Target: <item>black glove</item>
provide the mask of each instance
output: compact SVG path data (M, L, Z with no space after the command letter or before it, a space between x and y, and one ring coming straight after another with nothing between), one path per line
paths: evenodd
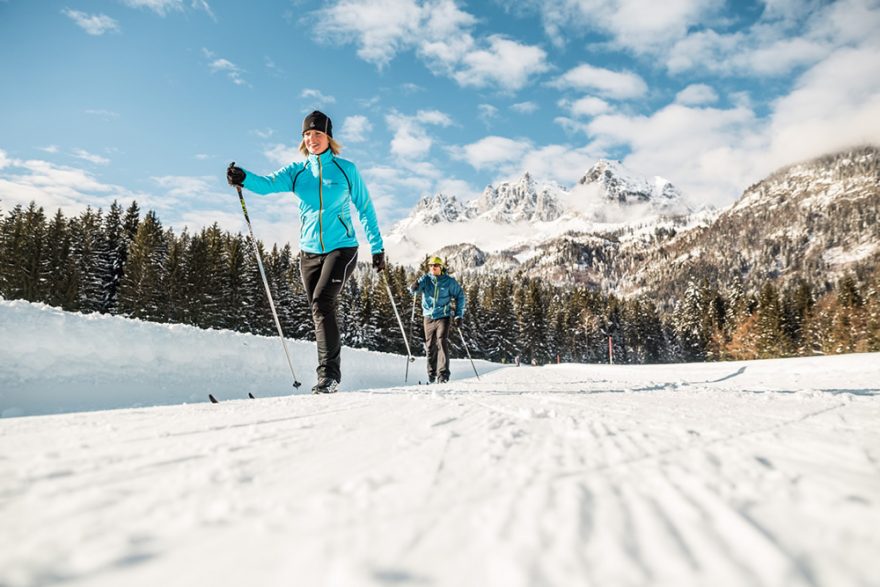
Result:
M460 328L462 324L462 317L460 316L454 316L453 321L454 325L458 328Z
M415 293L419 288L420 281L416 280L409 286L409 290L413 293Z
M227 171L227 180L229 185L236 186L242 186L244 181L246 177L246 172L239 167L235 166L235 161L229 164Z
M384 250L379 252L372 255L372 266L378 273L384 270L386 266L385 255Z

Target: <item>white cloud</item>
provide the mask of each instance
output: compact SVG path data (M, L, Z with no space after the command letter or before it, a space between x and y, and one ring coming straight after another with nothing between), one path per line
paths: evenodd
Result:
M798 69L819 63L839 48L876 43L876 32L880 27L880 4L875 0L840 0L828 3L813 1L784 1L768 1L763 16L749 28L727 33L720 33L711 29L696 31L679 40L664 57L669 72L706 71L721 75L743 75L769 77L786 75Z
M90 15L83 12L65 8L62 12L89 34L95 36L100 36L107 32L120 32L118 22L106 15L102 14Z
M107 209L114 199L125 201L136 199L140 202L148 199L146 194L134 193L124 188L100 182L90 172L73 167L56 165L45 160L21 160L10 158L0 149L0 167L5 171L0 179L0 202L5 210L18 205L27 206L32 201L51 213L58 209L69 215L78 214L88 206Z
M612 45L640 54L658 51L684 37L692 26L703 23L723 6L722 0L671 0L664 2L649 0L556 0L550 3L543 0L497 0L515 12L536 13L540 15L547 36L555 45L562 46L570 35L581 35L587 32L598 32L608 36Z
M382 68L400 51L413 43L424 17L422 7L413 0L342 0L315 13L317 20L310 18L319 36L331 43L337 40L344 42L354 42L358 44L357 54L361 58Z
M613 109L605 100L591 96L587 96L573 101L566 99L559 100L559 106L568 110L574 117L591 117L609 112Z
M151 178L157 185L166 190L167 195L179 201L190 200L197 198L201 195L211 191L213 185L215 185L217 178L209 176L160 176Z
M210 6L206 0L192 0L192 4L193 8L202 10L211 17L211 19L217 22L217 19Z
M524 139L512 139L505 137L492 135L456 149L450 149L450 156L456 159L462 160L478 170L493 167L519 160L532 148L531 142Z
M580 90L592 90L601 95L610 98L625 99L636 98L644 95L647 90L647 85L639 75L631 72L618 72L585 64L581 64L565 73L550 84L559 88L570 88Z
M705 84L691 84L679 92L676 96L675 102L685 105L700 105L713 103L718 100L718 96L714 89L710 86Z
M539 107L538 104L532 101L525 101L523 102L516 103L511 106L511 109L517 112L524 114L532 113L538 110Z
M498 108L490 104L479 104L478 108L480 115L480 119L486 124L498 116Z
M316 89L311 89L307 88L301 92L300 97L309 100L314 107L323 107L329 104L332 104L336 102L336 98L330 95L326 95ZM313 108L309 106L308 110L312 110Z
M83 149L75 149L72 153L74 157L96 164L101 165L108 165L111 161L109 159L99 155L91 153Z
M301 161L306 159L298 149L299 143L295 146L287 145L279 143L271 146L264 150L263 154L270 162L282 167L289 165L292 161Z
M766 140L760 131L761 125L750 109L739 107L727 109L689 107L679 104L671 104L648 116L619 114L602 115L590 122L587 128L597 147L626 146L630 151L623 163L647 175L663 175L679 187L698 204L702 202L717 204L728 203L740 193L743 188L756 178L752 177L755 154L766 151Z
M691 71L706 71L720 75L743 75L774 76L786 74L800 66L815 63L828 53L829 45L802 38L775 38L784 32L779 30L771 35L766 27L761 31L720 34L712 30L697 32L680 41L670 51L666 59L666 65L670 72L676 74Z
M798 79L792 92L775 102L767 118L758 118L745 100L735 107L724 109L671 104L648 116L631 116L620 114L600 116L588 125L587 131L597 145L627 147L630 152L623 163L647 173L662 174L681 187L696 203L705 202L722 205L731 203L745 187L783 166L862 143L880 144L880 64L876 46L840 49L805 73Z
M390 145L390 149L393 154L401 157L418 159L424 157L428 152L433 144L433 140L422 126L417 124L411 119L397 120L394 126L395 133Z
M184 11L183 0L123 0L123 3L133 8L145 8L151 10L157 14L164 17L168 13L172 11Z
M507 174L517 177L528 171L538 179L554 181L564 186L573 186L603 154L592 146L580 147L562 144L551 144L542 146L528 151L518 163L517 167Z
M202 51L205 57L210 60L209 67L212 73L220 72L225 73L232 82L237 85L249 85L242 77L243 70L230 61L224 58L216 58L215 54L207 49L203 48Z
M367 117L362 115L355 115L344 118L340 133L340 138L344 141L356 143L365 141L368 135L373 129L372 125Z
M446 114L437 110L419 110L413 118L420 123L437 125L446 127L452 125L452 119Z
M257 129L249 131L254 135L262 139L268 139L273 136L275 132L274 129L268 128L266 129Z
M547 53L539 47L522 44L499 35L492 35L488 38L489 46L483 49L470 50L459 59L443 64L452 71L451 77L461 85L480 88L494 85L504 90L513 91L524 87L531 76L548 71Z
M410 169L397 165L393 167L383 166L366 167L359 169L366 183L375 207L380 216L380 225L384 226L382 218L393 219L406 214L408 210L400 205L400 200L408 200L414 203L419 197L430 194L434 183L434 178L413 173Z
M414 50L435 74L448 76L465 87L497 87L507 91L517 90L525 85L532 76L548 69L546 52L539 47L524 44L500 35L489 35L478 40L469 31L478 22L474 16L461 10L453 0L337 0L335 3L310 15L309 24L315 21L319 39L328 43L355 43L358 56L382 69L400 52Z
M52 154L57 154L60 150L58 146L56 145L48 145L48 146L40 148L40 150L44 151L44 152Z
M446 127L452 124L451 118L445 113L435 110L420 110L413 116L403 115L395 110L386 116L386 124L394 133L390 147L392 153L407 160L414 160L423 158L430 150L433 144L433 139L426 130L425 125L432 125Z
M770 128L770 150L768 158L771 165L778 166L819 155L855 144L867 143L880 144L880 46L868 46L861 48L846 48L838 50L799 78L793 91L774 104Z

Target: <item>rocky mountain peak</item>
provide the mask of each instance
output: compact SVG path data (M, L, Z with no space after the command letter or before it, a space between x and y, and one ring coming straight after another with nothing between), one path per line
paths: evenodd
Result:
M649 203L664 207L679 203L681 199L681 193L672 183L662 177L656 176L652 179L638 176L628 171L621 162L603 159L595 163L579 181L579 185L595 184L599 186L606 199L620 204Z
M411 215L413 222L431 225L443 222L454 222L459 220L463 215L465 211L464 205L453 195L448 195L441 192L432 197L423 197L417 204Z
M556 192L560 189L549 185L539 186L527 171L520 179L514 182L503 182L495 186L487 186L482 195L472 203L469 217L478 217L495 222L510 223L522 221L552 221L562 215Z

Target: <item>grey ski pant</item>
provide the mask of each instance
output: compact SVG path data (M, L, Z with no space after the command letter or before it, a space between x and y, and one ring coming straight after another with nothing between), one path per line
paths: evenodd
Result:
M334 250L324 254L300 252L300 266L303 283L312 314L314 324L318 355L318 364L316 370L318 378L328 377L341 382L341 342L337 314L338 296L355 267L358 247L347 247Z
M424 317L424 327L427 350L428 376L431 381L440 376L448 380L450 374L449 363L449 337L450 317L435 319Z

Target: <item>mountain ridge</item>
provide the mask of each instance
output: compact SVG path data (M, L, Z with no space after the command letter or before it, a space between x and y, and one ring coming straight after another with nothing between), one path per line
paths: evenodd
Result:
M512 271L562 284L579 284L608 293L624 295L658 295L664 299L673 299L690 279L703 278L727 283L742 282L747 285L769 279L786 281L801 278L820 283L861 262L876 263L880 252L880 148L867 144L783 167L747 188L734 203L723 209L664 215L652 210L654 214L626 223L577 223L569 208L549 223L560 228L552 234L541 234L541 221L523 225L531 229L516 240L497 247L481 246L480 241L444 243L433 249L461 272ZM672 194L675 187L657 180L647 201L630 189L633 184L644 186L650 182L621 181L624 175L608 162L598 162L577 185L584 186L605 183L608 187L601 196L627 207L632 200L642 203ZM538 189L532 190L533 202ZM487 225L486 232L497 226Z

